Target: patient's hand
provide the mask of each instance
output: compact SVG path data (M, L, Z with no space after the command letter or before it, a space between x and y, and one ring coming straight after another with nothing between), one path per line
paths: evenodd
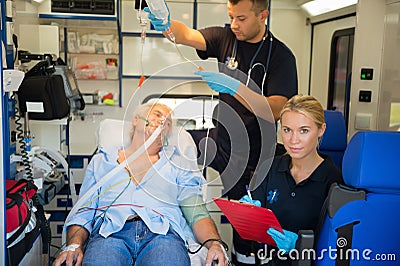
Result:
M53 266L59 266L63 265L64 261L66 266L71 266L75 265L76 266L80 266L82 263L83 256L83 252L81 246L77 247L78 248L68 250L68 249L61 252L57 257L53 263Z
M214 241L210 247L209 246L208 251L206 259L206 265L208 266L215 265L222 266L226 266L227 264L226 256L222 246L219 242ZM213 262L214 260L214 264Z

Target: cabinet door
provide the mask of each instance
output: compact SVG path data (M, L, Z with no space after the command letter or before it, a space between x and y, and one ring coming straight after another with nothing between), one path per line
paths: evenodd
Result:
M198 2L197 21L197 28L199 29L212 26L223 26L230 23L230 20L228 16L227 9L227 2L221 1L224 3L216 3L211 1L207 2L208 1Z
M141 75L141 64L143 68L144 75L152 75L165 68L175 64L185 62L185 59L181 57L173 43L169 42L165 37L147 37L143 49L143 54L140 56L141 50L141 42L140 38L128 37L123 37L123 66L122 64L123 75ZM179 48L184 55L189 59L194 60L199 60L194 49L190 47L180 45Z
M67 33L67 55L68 63L73 70L78 81L79 88L83 95L87 104L100 104L117 105L119 102L120 89L119 82L119 42L117 29L68 28Z
M54 54L59 57L59 27L52 25L19 25L19 49L28 51L34 54Z

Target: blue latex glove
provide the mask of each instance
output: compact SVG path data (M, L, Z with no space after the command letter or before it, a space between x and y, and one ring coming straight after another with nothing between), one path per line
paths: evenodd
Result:
M287 230L283 230L284 233L282 233L277 230L273 228L269 228L267 231L267 235L268 233L273 239L276 243L278 248L285 251L285 253L289 253L291 250L295 248L295 245L298 238L298 235L295 233Z
M240 81L237 80L223 73L215 72L199 71L194 72L194 74L201 76L203 80L205 80L210 88L215 91L221 93L226 93L231 95L235 95L240 85Z
M240 202L249 203L259 207L261 206L261 202L258 200L251 200L249 196L247 195L244 196L239 200Z
M148 17L154 27L155 30L162 32L166 32L171 25L170 19L170 15L168 15L168 22L164 24L163 25L164 21L162 20L157 18L153 15L148 7L145 7L143 10L148 13L149 13ZM168 9L168 6L167 7Z

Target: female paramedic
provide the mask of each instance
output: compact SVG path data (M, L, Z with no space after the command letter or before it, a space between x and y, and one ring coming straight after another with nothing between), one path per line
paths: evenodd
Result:
M189 171L179 164L183 160L175 146L166 144L171 125L171 109L163 104L145 104L137 109L132 121L133 129L131 144L127 147L102 148L92 159L87 168L79 199L85 198L84 194L103 180L106 175L125 163L127 167L121 167L109 182L102 184L78 210L71 219L66 221L67 235L66 246L56 259L53 265L60 265L65 261L67 265L123 265L190 265L190 259L185 245L189 239L194 237L208 248L206 262L209 266L214 261L218 261L217 265L226 265L225 255L221 245L221 241L214 223L208 213L202 198L202 187L204 179L198 169Z
M271 209L275 214L284 230L284 234L272 228L266 231L275 241L281 253L271 252L271 246L266 249L271 254L265 254L271 260L264 265L291 265L290 259L284 255L293 250L298 237L297 232L302 229L307 230L315 230L317 225L322 207L332 183L343 183L342 175L330 157L317 152L317 147L325 131L324 112L320 103L311 96L296 95L289 100L282 109L280 116L282 128L282 141L288 153L276 157L264 181L252 194L253 201L246 195L240 200Z

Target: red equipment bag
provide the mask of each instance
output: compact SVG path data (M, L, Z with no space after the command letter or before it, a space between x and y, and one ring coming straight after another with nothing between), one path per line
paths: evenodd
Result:
M30 201L37 191L37 187L33 184L34 183L24 179L16 181L17 180L6 180L6 232L9 233L15 230L20 227L23 230L29 222L31 213Z

